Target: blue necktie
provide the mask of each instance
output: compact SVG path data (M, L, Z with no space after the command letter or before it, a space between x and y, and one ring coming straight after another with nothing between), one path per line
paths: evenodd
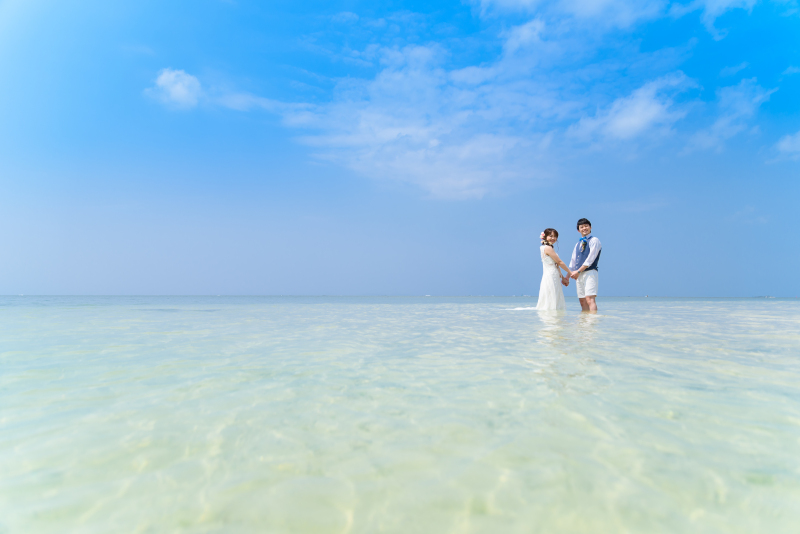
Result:
M581 243L581 252L583 252L588 244L588 240L590 239L590 236L586 236L588 237L584 237L580 238L579 242Z

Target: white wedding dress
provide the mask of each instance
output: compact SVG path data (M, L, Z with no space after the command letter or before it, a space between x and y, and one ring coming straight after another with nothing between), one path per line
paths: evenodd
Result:
M540 250L543 266L543 274L540 286L538 301L536 309L545 311L566 310L566 305L561 282L561 273L559 268L551 257L545 254L545 245L541 245Z

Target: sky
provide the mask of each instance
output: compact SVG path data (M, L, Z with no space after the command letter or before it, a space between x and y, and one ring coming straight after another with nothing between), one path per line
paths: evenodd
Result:
M586 216L603 244L599 296L800 296L799 247L794 243L800 202L800 7L796 0L477 0L422 2L192 0L164 2L0 0L0 294L465 295L537 295L541 272L538 235L547 226L560 231L557 253L567 259L577 239L576 220Z

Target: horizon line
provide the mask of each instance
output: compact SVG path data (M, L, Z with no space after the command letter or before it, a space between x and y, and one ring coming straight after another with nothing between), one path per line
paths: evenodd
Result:
M380 297L397 298L538 298L538 295L403 295L381 294L1 294L0 298L5 297L239 297L262 298L316 298L323 297L346 298L376 298ZM800 296L775 296L767 295L745 296L680 296L658 295L604 295L596 298L688 298L738 299L744 298L753 299L766 299L770 298L791 299L796 299ZM577 298L575 295L564 298Z

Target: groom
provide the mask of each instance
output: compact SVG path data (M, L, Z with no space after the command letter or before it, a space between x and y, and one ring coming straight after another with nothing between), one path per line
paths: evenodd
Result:
M574 248L569 267L573 271L572 278L576 279L577 293L583 312L597 313L596 297L598 286L598 264L602 246L599 239L591 235L592 228L589 219L582 218L577 223L577 228L582 237Z

